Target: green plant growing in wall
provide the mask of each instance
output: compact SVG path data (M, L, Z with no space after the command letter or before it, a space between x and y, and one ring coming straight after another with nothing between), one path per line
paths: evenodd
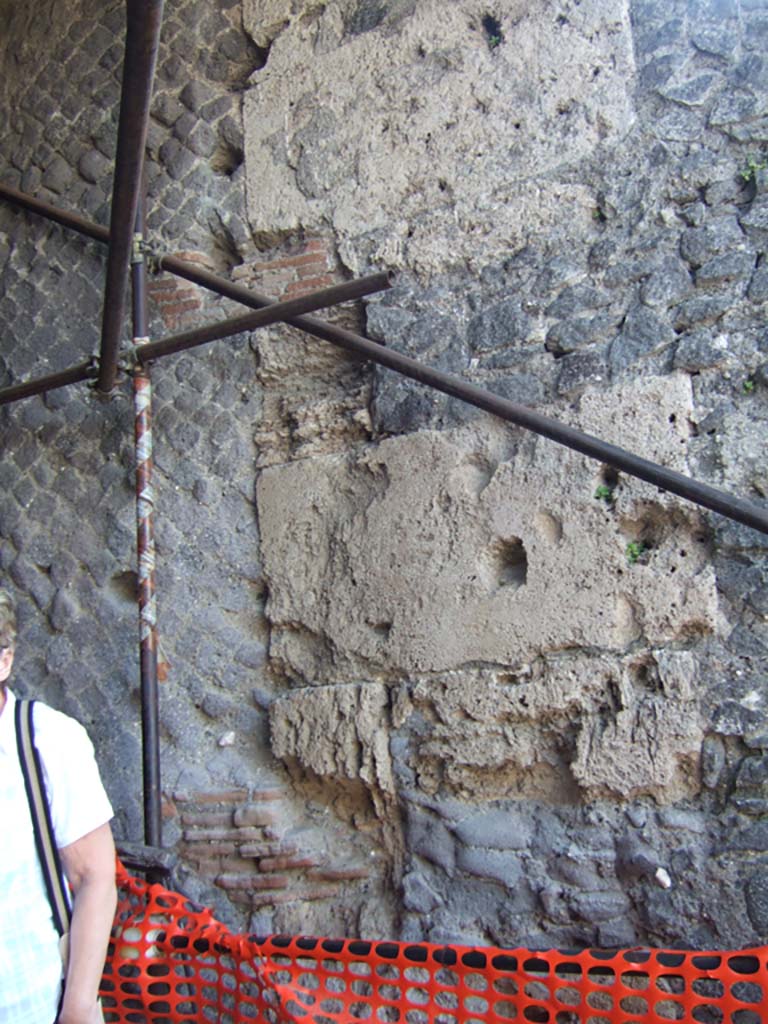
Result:
M611 507L614 503L614 492L613 488L606 484L601 484L596 489L594 493L594 499L604 502Z
M768 169L768 160L764 159L760 160L753 155L747 157L745 166L740 172L741 178L747 183L755 181L757 172L763 170Z
M626 557L630 565L635 565L648 550L647 545L642 541L632 541L627 544L625 551Z
M488 47L492 51L500 46L504 40L504 35L502 29L501 24L497 18L489 13L486 13L482 19L482 27L485 34Z
M742 391L746 394L750 394L755 390L756 386L756 382L754 378L750 377L743 382Z

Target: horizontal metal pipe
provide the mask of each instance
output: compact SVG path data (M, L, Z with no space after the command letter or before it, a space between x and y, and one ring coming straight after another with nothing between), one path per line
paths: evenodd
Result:
M279 303L272 302L255 312L168 337L159 341L137 346L135 354L139 362L143 364L157 358L278 322L294 320L301 313L331 306L389 288L392 282L392 275L386 272L372 275Z
M671 470L516 404L451 375L436 370L352 332L309 316L300 316L287 321L290 325L436 389L581 452L588 456L759 531L768 534L768 512L756 505ZM161 268L258 310L271 302L268 298L227 281L177 258L168 256L159 260Z
M108 259L104 292L98 389L106 394L113 388L116 378L118 355L125 305L126 282L131 254L135 219L140 198L144 153L147 135L153 78L159 44L164 0L126 0L127 22L125 51L112 199Z
M68 385L96 378L98 371L94 360L51 375L0 390L0 405L8 404L18 400L37 395Z

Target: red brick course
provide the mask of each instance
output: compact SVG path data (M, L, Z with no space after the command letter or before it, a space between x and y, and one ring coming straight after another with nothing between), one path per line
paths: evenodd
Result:
M279 838L281 820L284 815L284 793L278 788L250 791L241 789L207 793L175 793L174 798L182 834L179 850L182 860L202 876L224 889L232 902L254 910L293 902L316 901L338 897L342 883L364 880L370 874L365 867L332 868L310 850L303 850L293 841L283 841Z
M257 290L264 291L277 300L292 298L330 286L342 280L333 244L329 239L317 236L288 247L277 248L268 253L261 253L258 258L235 269L232 278Z

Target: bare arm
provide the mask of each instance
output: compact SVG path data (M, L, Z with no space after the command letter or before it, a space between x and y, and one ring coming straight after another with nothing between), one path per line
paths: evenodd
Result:
M115 865L115 848L109 824L105 824L60 850L65 873L74 894L74 905L70 936L70 948L64 998L58 1024L91 1024L102 1019L97 1006L97 996L116 906Z

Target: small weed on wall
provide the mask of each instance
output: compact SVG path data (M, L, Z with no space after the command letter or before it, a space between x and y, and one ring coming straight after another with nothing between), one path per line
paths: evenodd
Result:
M493 50L500 46L504 40L500 22L495 17L490 14L486 14L482 20L482 26L485 33L489 48Z

